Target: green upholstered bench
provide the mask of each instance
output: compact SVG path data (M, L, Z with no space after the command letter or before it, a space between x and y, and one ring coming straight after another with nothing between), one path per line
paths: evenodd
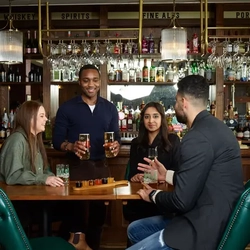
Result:
M250 241L250 180L248 180L248 181L245 185L245 190L239 199L230 217L225 231L217 249L218 250L244 250L249 243Z
M76 250L71 244L64 240L58 237L46 237L36 238L29 240L26 235L24 231L14 208L11 202L5 193L1 188L0 191L0 244L4 250Z

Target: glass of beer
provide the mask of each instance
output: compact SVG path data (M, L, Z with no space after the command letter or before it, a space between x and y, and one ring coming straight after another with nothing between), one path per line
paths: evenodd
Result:
M57 164L56 167L56 176L60 178L64 181L64 184L68 184L69 182L69 164Z
M146 184L147 184L152 187L152 188L157 189L158 183L158 171L156 170L151 170L147 172L144 172L143 182Z
M85 145L86 149L85 154L82 154L81 156L81 160L86 160L90 159L90 134L79 134L79 141L85 142Z
M104 142L105 154L106 158L111 158L115 157L114 153L110 152L112 151L111 146L111 145L114 141L114 132L105 132L104 135Z

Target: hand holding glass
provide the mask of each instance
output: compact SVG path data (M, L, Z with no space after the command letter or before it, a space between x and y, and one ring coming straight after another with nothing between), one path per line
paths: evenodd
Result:
M86 160L90 159L90 135L88 134L79 134L79 141L85 142L85 148L86 146L85 154L82 154L80 159L82 160Z
M114 141L114 132L105 132L104 135L104 141L105 155L107 158L111 158L115 157L115 154L112 152L113 148L112 150L111 146Z

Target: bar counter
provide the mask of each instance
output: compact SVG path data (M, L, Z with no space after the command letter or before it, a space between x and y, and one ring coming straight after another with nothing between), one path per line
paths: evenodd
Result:
M130 145L122 145L119 153L117 157L108 159L108 161L111 171L112 176L117 180L123 180L125 175L126 168L129 157ZM61 163L65 160L66 153L58 151L52 148L46 148L47 153L49 162L52 170L54 173L56 164ZM250 149L245 148L247 149L241 149L242 164L244 179L244 181L247 181L250 177Z

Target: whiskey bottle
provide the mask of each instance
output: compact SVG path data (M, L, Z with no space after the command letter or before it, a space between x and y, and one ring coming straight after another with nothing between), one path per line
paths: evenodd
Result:
M25 45L25 53L27 54L31 54L32 52L32 45L33 47L30 34L30 30L28 30L27 33L27 39Z
M36 54L38 53L38 43L37 36L37 32L35 29L34 34L34 36L33 41L31 45L32 46L31 49L31 53Z
M143 77L143 82L148 82L149 81L148 76L148 72L147 59L144 59L144 64L142 72L144 73L142 73Z

